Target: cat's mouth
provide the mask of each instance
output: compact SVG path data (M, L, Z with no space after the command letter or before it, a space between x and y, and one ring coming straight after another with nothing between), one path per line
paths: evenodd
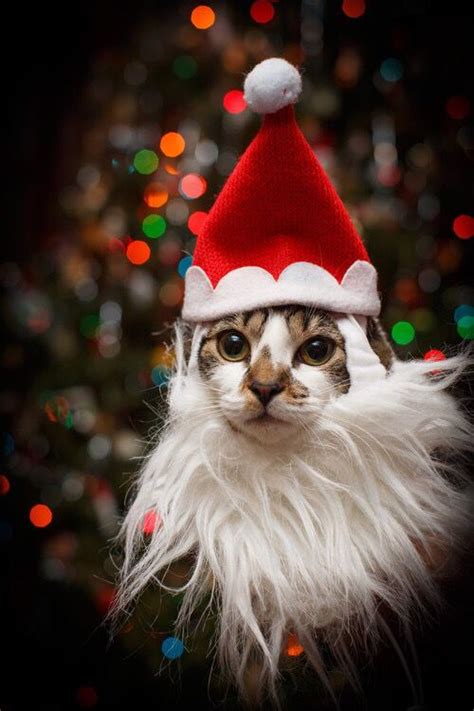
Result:
M282 420L272 415L265 410L261 413L255 417L250 420L251 423L263 424L278 423L282 423Z

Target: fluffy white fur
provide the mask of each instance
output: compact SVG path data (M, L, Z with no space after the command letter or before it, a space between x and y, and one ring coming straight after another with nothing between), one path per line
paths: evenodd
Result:
M244 85L244 93L246 101L255 112L261 114L272 114L285 106L296 102L301 92L302 84L301 77L297 69L283 58L271 58L263 61L254 67L252 71L247 75Z
M446 391L467 365L465 357L456 357L434 365L423 361L397 362L386 380L341 396L312 402L313 417L307 417L300 437L270 447L232 429L212 401L212 391L184 361L181 330L177 328L177 369L170 387L170 418L158 440L144 460L133 502L123 523L125 557L117 610L127 609L150 582L164 586L163 573L172 562L190 553L196 554L193 574L183 586L184 597L177 624L178 634L185 634L192 613L210 589L221 618L216 642L220 666L246 695L248 666L256 660L261 692L278 698L279 663L289 631L295 632L310 663L326 681L319 640L324 637L341 666L355 679L355 667L347 642L349 637L371 650L384 624L379 613L380 604L390 607L405 625L440 601L437 586L427 563L433 540L449 553L461 541L469 513L468 498L458 459L454 467L438 456L440 451L453 456L472 448L472 432L459 406ZM158 511L164 524L145 542L142 530L143 518L150 509Z

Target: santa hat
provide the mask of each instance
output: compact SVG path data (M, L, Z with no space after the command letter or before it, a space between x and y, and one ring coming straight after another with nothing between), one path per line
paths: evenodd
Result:
M259 63L247 76L244 86L246 101L253 110L264 115L261 128L240 159L215 202L198 236L192 265L186 273L183 320L203 324L229 314L273 305L298 304L318 307L333 312L345 339L348 366L353 386L386 372L370 347L365 336L367 316L377 316L380 310L376 271L344 206L296 122L293 107L301 91L301 77L297 69L283 59L273 58Z

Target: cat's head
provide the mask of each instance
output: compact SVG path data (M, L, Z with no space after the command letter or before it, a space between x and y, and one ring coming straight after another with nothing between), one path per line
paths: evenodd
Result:
M345 341L336 321L328 312L307 307L295 305L260 309L228 316L211 324L201 342L197 358L200 376L208 388L208 394L212 402L233 428L263 442L279 441L303 431L309 416L318 417L328 401L347 392L351 383L346 363ZM386 367L391 361L391 352L378 325L372 321L369 325L368 334L369 342Z

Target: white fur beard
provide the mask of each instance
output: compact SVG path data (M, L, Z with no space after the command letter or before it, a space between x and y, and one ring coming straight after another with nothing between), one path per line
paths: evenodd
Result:
M117 609L126 609L150 581L166 587L162 578L170 564L187 555L195 555L194 571L183 587L184 597L177 623L178 633L184 633L194 611L210 591L220 619L216 640L220 667L246 696L248 668L256 662L259 690L278 699L279 665L289 631L295 634L320 677L328 684L319 641L323 639L349 678L357 679L347 637L371 650L384 625L378 608L388 606L405 625L440 602L438 587L428 562L433 541L449 555L462 542L470 513L470 495L459 466L462 452L472 449L472 430L461 409L446 391L466 367L467 360L462 356L435 364L421 361L397 362L385 380L336 398L315 414L298 443L267 447L234 431L210 403L208 391L195 369L186 370L181 353L170 390L171 418L153 451L145 458L132 503L122 527L125 555ZM143 520L148 511L157 511L163 523L148 538L143 535ZM456 467L439 457L440 453L456 456Z

